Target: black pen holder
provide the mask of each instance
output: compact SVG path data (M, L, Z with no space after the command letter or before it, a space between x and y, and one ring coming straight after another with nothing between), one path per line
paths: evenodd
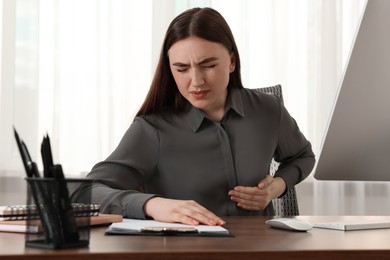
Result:
M30 247L52 249L56 249L82 247L86 247L89 245L90 231L90 216L92 216L88 210L80 210L79 205L90 205L91 198L91 194L85 194L83 204L75 203L70 202L69 194L74 190L81 185L86 185L93 181L85 179L68 179L46 178L26 178L27 182L27 205L32 205L27 208L27 225L28 229L25 243L26 247Z

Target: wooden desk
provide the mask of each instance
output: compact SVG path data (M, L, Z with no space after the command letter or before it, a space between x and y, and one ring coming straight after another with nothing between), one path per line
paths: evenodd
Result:
M320 229L313 229L308 232L296 232L273 229L265 225L266 217L228 217L226 227L233 233L235 237L181 237L167 236L163 237L153 236L104 236L105 227L93 227L91 233L90 248L55 250L44 250L24 247L24 235L11 233L0 233L0 259L52 259L60 260L64 259L81 260L116 259L183 259L187 260L196 259L234 259L238 260L253 259L308 259L312 258L318 259L374 259L390 257L390 229L355 231L340 231ZM299 218L314 222L331 221L346 219L377 218L375 217L362 217L300 216ZM390 216L380 218L390 221Z

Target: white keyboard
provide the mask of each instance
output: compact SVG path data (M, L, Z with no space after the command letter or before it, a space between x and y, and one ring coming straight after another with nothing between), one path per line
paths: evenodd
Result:
M377 229L390 228L390 222L367 221L362 221L364 222L359 221L361 222L334 222L314 223L313 226L315 228L320 228L338 230L346 231L353 230Z

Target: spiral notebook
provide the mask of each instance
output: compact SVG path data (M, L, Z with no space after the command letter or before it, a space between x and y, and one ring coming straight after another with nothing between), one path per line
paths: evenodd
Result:
M32 220L10 220L0 221L0 232L24 233L38 233L43 232L42 222L38 219ZM99 214L99 215L82 217L84 216L76 217L76 223L80 226L88 225L93 226L107 225L118 222L122 222L123 218L122 215L112 214ZM87 222L85 219L87 217L90 219Z
M39 216L36 205L12 205L8 206L0 206L0 221L14 220L33 219L39 218ZM72 203L73 210L76 217L81 216L95 216L99 215L100 205L98 204L90 204L76 203Z

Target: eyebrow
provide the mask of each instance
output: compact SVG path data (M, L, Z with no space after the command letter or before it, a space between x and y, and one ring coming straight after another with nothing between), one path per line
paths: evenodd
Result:
M207 63L218 60L218 58L216 57L210 57L208 58L207 58L197 63L199 65L207 64ZM180 62L176 62L172 64L173 66L184 67L189 66L189 64L187 64Z

